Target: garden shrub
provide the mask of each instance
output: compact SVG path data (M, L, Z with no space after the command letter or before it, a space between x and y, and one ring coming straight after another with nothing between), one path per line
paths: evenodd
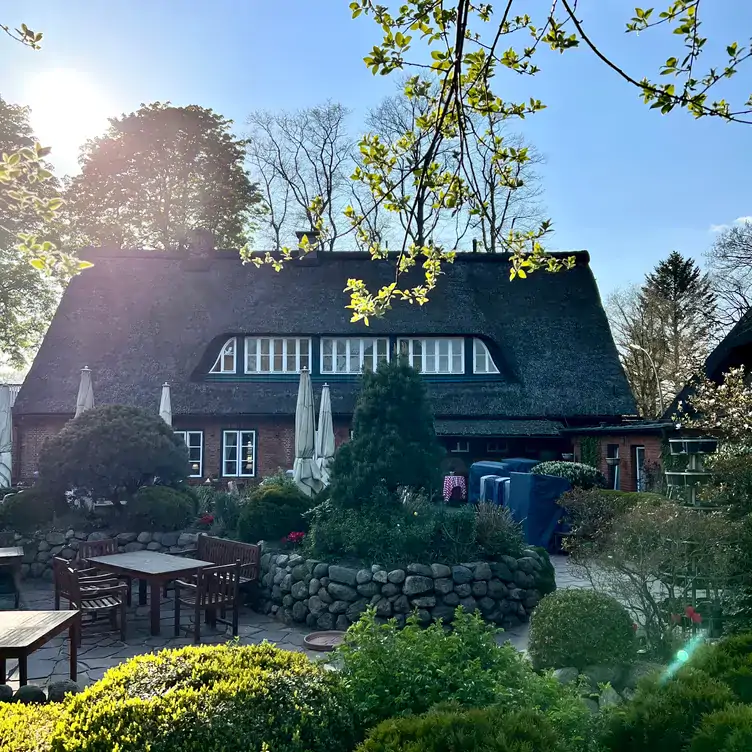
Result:
M50 738L54 728L64 709L63 704L57 703L45 705L35 705L19 703L4 702L0 704L0 751L5 752L50 752Z
M47 526L53 521L56 505L52 494L48 491L35 487L20 491L9 497L0 507L0 526L6 529L24 533L30 533L40 528Z
M532 468L530 472L534 474L550 475L567 479L573 487L587 489L597 487L604 488L608 485L605 476L594 467L582 463L558 461L549 461L540 463Z
M274 482L264 482L253 490L240 505L238 510L237 525L238 536L241 540L254 543L260 540L278 541L292 532L307 531L307 522L303 515L310 509L311 501L290 478L275 475ZM229 524L235 511L230 500L222 511L230 517Z
M572 666L582 670L587 665L602 664L624 665L632 663L636 656L636 641L631 619L625 608L613 598L602 593L584 589L568 589L555 592L544 597L532 615L530 629L529 654L535 667L553 669Z
M190 494L165 486L142 486L128 503L126 510L127 518L134 528L140 530L172 531L182 529L189 525L196 515L196 501Z
M477 555L480 560L496 561L503 555L519 557L525 545L524 537L521 525L515 521L507 507L486 503L478 503L475 507L475 535L477 546Z
M704 717L699 728L692 739L688 752L749 752L752 748L752 705L732 705L723 710L719 710Z
M110 405L90 409L71 421L57 434L44 442L39 459L39 474L40 484L60 494L71 488L89 489L95 498L118 500L130 498L141 486L152 484L157 476L163 485L173 485L187 479L189 472L188 451L184 443L159 416L133 407Z
M536 589L544 596L557 590L556 579L556 573L555 568L551 562L548 551L544 548L539 546L532 547L538 554L540 558L542 566L542 570L538 573L536 581Z
M707 675L720 681L730 687L739 702L752 703L752 633L747 633L727 638L717 643L704 645L693 654L689 665L691 669L699 670Z
M370 609L346 632L344 643L336 653L341 663L341 675L358 719L363 728L369 728L389 717L421 713L442 702L454 702L463 707L484 707L498 700L504 691L518 691L532 672L524 658L511 645L497 646L495 637L496 631L475 614L470 615L457 608L452 631L447 633L439 622L422 629L415 615L409 617L405 629L399 629L395 620L382 624L377 623L374 610Z
M418 716L390 719L383 722L370 732L365 741L358 747L357 752L461 752L550 752L555 749L558 741L556 733L544 714L536 710L508 711L502 708L492 708L450 712L439 710Z
M663 683L656 680L643 682L630 702L613 712L604 735L605 747L612 752L677 752L686 748L705 715L722 709L733 702L733 695L726 685L699 672L689 672Z
M52 741L52 752L95 752L116 749L120 752L242 752L265 749L277 752L345 752L353 748L352 717L337 675L316 665L302 654L280 650L269 643L254 646L194 647L139 656L108 671L103 679L69 701L66 723L59 725Z

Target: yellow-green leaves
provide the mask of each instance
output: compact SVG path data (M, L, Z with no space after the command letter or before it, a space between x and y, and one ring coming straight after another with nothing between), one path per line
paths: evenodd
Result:
M41 41L44 33L32 31L25 23L21 23L20 28L12 29L8 25L0 24L0 29L13 39L35 50L41 49Z

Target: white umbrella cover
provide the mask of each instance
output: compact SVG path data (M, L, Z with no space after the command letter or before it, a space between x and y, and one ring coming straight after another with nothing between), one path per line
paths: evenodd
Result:
M81 378L77 397L75 418L85 411L94 407L94 397L91 376L91 372L89 368L85 366L81 371Z
M335 447L335 440L331 407L330 389L328 384L324 384L321 395L318 428L316 435L316 458L320 473L320 478L323 486L327 486L329 482L329 466L334 457Z
M172 426L172 419L171 398L170 387L169 383L164 383L162 386L159 413L160 416L168 426Z
M309 371L304 368L301 372L298 397L296 406L295 431L295 459L293 469L293 478L302 491L309 496L323 489L318 466L315 459L315 423L313 391Z
M11 474L12 460L11 456L12 440L12 427L11 398L10 387L7 385L0 385L0 487L7 487L11 485Z

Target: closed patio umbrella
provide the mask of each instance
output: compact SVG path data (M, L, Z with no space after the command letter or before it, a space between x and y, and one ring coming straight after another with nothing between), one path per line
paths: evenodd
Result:
M12 427L10 386L6 385L0 385L0 487L7 487L11 485L11 448L12 444L11 435Z
M315 423L313 391L309 372L305 367L301 372L295 419L295 457L293 469L293 478L302 491L310 496L322 489L319 468L315 458Z
M159 413L160 416L168 426L172 426L172 418L171 399L170 386L167 382L162 385Z
M80 383L77 397L75 418L85 411L94 407L94 397L91 376L91 372L89 368L85 366L81 371Z
M331 405L330 389L328 384L324 384L322 389L320 405L318 428L316 435L316 457L320 473L320 479L323 486L327 486L329 482L329 467L334 456L335 446L335 441Z

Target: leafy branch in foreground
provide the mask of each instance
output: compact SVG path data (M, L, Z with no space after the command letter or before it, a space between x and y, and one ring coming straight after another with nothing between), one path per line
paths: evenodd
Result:
M493 90L497 73L504 69L525 77L540 73L535 56L542 44L560 53L584 45L623 79L636 86L645 101L664 114L681 107L697 118L710 116L733 122L752 123L752 96L742 105L732 105L723 98L711 99L710 90L733 77L752 51L734 41L727 45L724 63L699 74L699 62L707 41L701 33L700 0L673 0L661 10L636 8L625 31L638 33L663 24L684 41L682 54L669 57L658 73L676 80L665 84L626 72L597 46L579 15L576 0L555 0L537 19L521 10L523 0L503 0L499 3L480 3L469 0L407 0L393 10L372 0L355 0L349 4L353 17L368 16L378 25L382 38L363 60L375 76L410 70L404 93L408 99L421 98L428 103L410 129L387 140L370 133L361 139L359 164L351 178L374 196L367 213L348 206L345 213L359 248L369 251L374 260L390 257L367 214L379 209L398 214L405 233L396 255L394 282L371 292L362 280L348 280L353 322L383 315L396 300L423 305L437 283L443 263L452 263L456 251L416 232L421 220L417 212L429 196L431 208L452 215L465 210L472 216L488 216L489 209L473 159L469 156L477 143L492 154L492 169L503 187L519 188L519 168L528 159L527 150L510 147L494 125L536 114L546 106L540 100L506 101ZM543 244L553 225L547 220L537 228L523 232L512 229L493 244L509 255L511 280L539 270L554 272L574 266L574 258L549 255ZM423 158L408 174L398 168L404 155L417 147ZM252 259L279 268L294 255L284 248L278 256ZM449 141L455 154L449 170L440 156ZM419 264L422 269L420 281L402 282ZM303 254L320 245L318 237L299 249ZM323 222L313 228L322 231Z
M4 24L0 24L0 29L13 39L35 50L41 49L42 32L35 32L27 27L26 23L22 23L19 28L13 29L9 26Z

